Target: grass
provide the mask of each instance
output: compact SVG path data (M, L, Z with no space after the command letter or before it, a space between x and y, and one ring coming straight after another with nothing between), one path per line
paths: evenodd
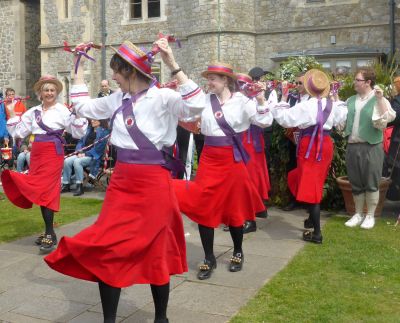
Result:
M42 232L44 226L39 206L35 206L31 209L21 209L13 205L5 198L4 200L0 200L0 206L1 210L0 215L0 243L14 240L26 236ZM56 225L62 225L73 222L86 217L99 213L103 201L94 199L66 198L61 198L61 211L56 213L55 218ZM5 197L4 194L0 194L1 196Z
M308 245L292 260L290 264L261 289L258 293L231 321L232 323L245 322L348 322L400 322L400 227L394 227L394 219L379 219L374 229L370 230L364 230L359 228L351 229L344 226L345 219L341 217L332 217L325 226L323 232L325 241L323 245Z

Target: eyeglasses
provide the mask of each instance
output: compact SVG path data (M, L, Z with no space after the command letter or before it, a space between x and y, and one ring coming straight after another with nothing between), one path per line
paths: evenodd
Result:
M294 85L303 85L303 82L299 81L294 83L296 84Z
M367 80L363 79L356 79L358 78L354 79L354 83L355 81L360 82L364 82Z

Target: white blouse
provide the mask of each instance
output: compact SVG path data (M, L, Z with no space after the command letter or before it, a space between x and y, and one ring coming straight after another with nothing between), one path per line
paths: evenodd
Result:
M268 108L266 102L263 106L258 105L256 100L250 99L238 92L237 92L232 95L232 97L223 104L221 108L227 123L233 128L235 132L242 132L246 130L253 124L264 128L269 126L273 123L273 118ZM205 107L201 115L201 132L207 136L223 136L225 135L215 119L210 100L210 94L207 94L205 102Z
M204 92L192 81L190 80L179 87L179 93L167 88L160 89L154 86L151 88L133 104L133 110L136 124L143 134L160 150L165 146L171 146L175 143L176 137L176 128L178 123L178 119L184 119L200 113L204 106ZM115 92L109 96L101 98L90 99L86 85L73 85L71 92L71 99L78 116L84 116L88 118L101 119L110 119L115 111L122 105L123 98L130 98L130 93ZM130 136L126 128L121 111L115 116L110 142L118 147L128 149L139 149Z
M317 124L318 100L317 98L311 98L308 100L302 101L292 107L286 102L280 102L277 104L270 106L274 118L282 127L289 128L297 127L301 129L304 129ZM342 101L337 101L332 103L332 110L326 122L323 127L325 130L329 130L344 123L347 117L347 105ZM322 109L325 110L327 101L324 97L322 100Z
M87 119L83 118L78 118L70 112L68 108L58 102L53 106L44 112L42 109L42 105L36 106L29 109L20 117L10 118L7 123L7 129L11 136L15 138L23 138L31 134L46 134L46 131L41 128L37 123L35 117L35 110L41 110L42 120L45 125L54 130L58 130L62 129L70 133L73 137L78 139L84 136L86 132L88 124Z

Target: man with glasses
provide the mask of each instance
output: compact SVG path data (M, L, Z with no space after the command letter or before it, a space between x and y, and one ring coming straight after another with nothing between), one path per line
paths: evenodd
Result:
M355 206L355 214L344 224L349 227L355 227L360 225L362 229L369 229L373 228L375 223L374 215L379 199L379 185L381 177L384 157L383 144L383 130L386 128L387 124L395 119L396 115L389 102L383 95L382 89L375 85L376 77L374 70L370 68L364 68L357 71L354 81L354 88L357 94L351 97L347 100L348 112L345 130L345 135L348 139L348 143L346 151L346 165L348 178L352 186L352 190ZM364 203L367 207L367 212L364 216Z

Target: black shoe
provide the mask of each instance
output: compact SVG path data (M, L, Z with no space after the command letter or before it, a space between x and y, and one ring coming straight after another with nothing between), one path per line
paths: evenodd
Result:
M234 253L230 260L229 271L233 272L237 272L242 270L244 260L244 256L243 253L239 252L235 252L237 253Z
M260 212L256 213L256 217L259 218L267 218L268 216L268 212L266 208L265 210Z
M305 229L309 229L313 228L313 223L311 218L308 218L304 220L304 227Z
M70 184L62 184L61 193L70 192Z
M314 235L314 232L310 231L305 231L303 234L303 240L307 242L312 242L318 244L322 244L322 235Z
M55 234L53 235L45 235L42 239L42 241L40 247L40 251L42 251L44 253L48 253L54 250L57 243L57 238Z
M204 259L203 264L202 263L199 267L199 271L197 274L197 278L200 280L204 280L210 278L213 270L214 269L218 266L217 265L215 258L213 261L206 259Z
M257 229L256 221L246 221L243 227L243 234L246 234L251 232L255 232Z
M34 243L39 246L40 246L45 235L45 233L41 233L37 238Z
M293 211L293 210L298 208L299 206L297 202L295 201L291 201L287 206L283 207L283 211Z
M80 196L84 194L83 185L82 183L78 184L77 183L77 188L74 194L72 195L75 196Z

